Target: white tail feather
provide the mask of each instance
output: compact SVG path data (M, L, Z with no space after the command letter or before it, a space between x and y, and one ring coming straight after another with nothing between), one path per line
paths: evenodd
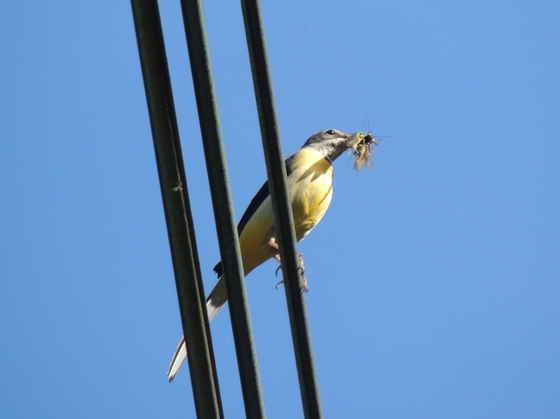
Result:
M210 294L207 299L207 310L209 321L212 321L227 301L227 291L224 277L222 276ZM186 358L187 356L187 352L185 340L183 335L175 351L168 369L167 376L170 383L173 380Z
M170 364L168 369L167 376L170 383L174 378L187 356L186 346L185 341L183 336L179 343L173 356Z

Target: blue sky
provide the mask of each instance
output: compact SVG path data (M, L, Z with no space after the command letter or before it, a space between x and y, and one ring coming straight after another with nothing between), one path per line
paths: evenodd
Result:
M336 160L333 203L323 221L299 247L304 254L310 290L306 297L325 417L558 417L560 413L560 141L560 32L557 2L458 2L307 1L263 3L263 13L285 156L295 152L312 133L331 127L350 132L369 130L383 138L375 153L373 170L352 171L350 156ZM0 139L0 186L3 196L0 205L0 417L193 417L194 410L187 368L169 385L164 374L181 333L177 301L132 17L129 2L57 2L51 4L23 1L0 4ZM240 7L238 2L206 2L205 11L237 219L266 177ZM276 290L275 263L269 261L249 275L247 284L267 414L272 418L301 417L301 405L283 290ZM161 11L206 291L216 282L211 268L219 258L179 4L162 1ZM226 417L243 417L243 406L227 309L211 324Z

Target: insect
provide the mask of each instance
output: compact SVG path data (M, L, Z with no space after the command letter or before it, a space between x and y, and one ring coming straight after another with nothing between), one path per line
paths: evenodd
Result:
M379 143L375 138L372 133L364 135L360 132L360 140L351 148L351 152L356 156L354 162L353 166L355 170L361 170L364 165L371 169L373 166L373 162L371 158L371 154L373 150Z

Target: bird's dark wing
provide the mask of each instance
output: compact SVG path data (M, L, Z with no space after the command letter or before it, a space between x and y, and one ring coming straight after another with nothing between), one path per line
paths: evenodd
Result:
M270 193L269 188L268 181L266 181L251 201L249 205L245 211L237 227L238 231L238 235L242 235L241 234L244 228L248 222L255 212L264 201L268 197ZM293 156L290 156L285 162L287 174L288 177L292 171L291 166L291 161L293 160ZM223 269L221 261L213 269L216 273L218 277L221 277L223 273Z

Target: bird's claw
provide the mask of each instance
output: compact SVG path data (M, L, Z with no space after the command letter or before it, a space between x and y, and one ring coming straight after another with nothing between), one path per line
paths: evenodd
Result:
M307 281L306 277L302 277L302 284L300 288L300 290L302 293L306 293L308 292L308 288ZM284 284L284 281L282 280L275 285L276 290L280 284Z
M302 274L301 279L301 285L300 290L302 293L306 293L308 292L308 288L307 281L306 277Z
M305 270L303 260L303 254L299 252L299 257L300 263L298 267L298 271L300 272L301 281L301 285L300 289L302 293L307 293L308 291L308 286L307 279L305 275ZM278 276L278 271L282 268L281 264L275 271L275 275ZM275 289L276 287L277 290L279 285L284 283L283 279L276 284Z
M299 271L300 269L301 283L301 292L307 293L308 291L308 287L307 280L305 274L305 269L303 259L303 254L299 252L299 257L300 263L298 269Z

